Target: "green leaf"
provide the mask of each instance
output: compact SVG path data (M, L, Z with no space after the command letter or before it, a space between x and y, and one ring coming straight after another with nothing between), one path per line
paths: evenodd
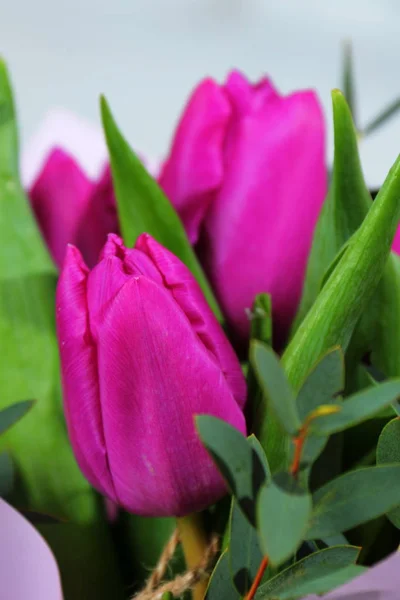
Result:
M301 421L304 422L308 415L315 410L318 406L332 404L339 395L343 392L344 386L344 357L341 348L337 347L329 350L324 356L314 367L309 374L300 390L296 401L299 414ZM314 435L310 432L305 441L302 452L302 465L309 465L316 461L326 445L328 438Z
M400 156L394 165L362 225L352 239L346 252L329 279L283 355L283 364L293 388L298 389L312 365L326 350L335 345L339 345L346 349L358 320L363 313L379 282L390 254L390 250L400 216Z
M221 555L211 576L207 590L205 600L220 600L224 599L235 600L240 600L241 597L234 586L232 581L228 553L226 549Z
M248 401L247 399L246 410L251 431L255 433L265 451L268 452L268 444L272 434L268 421L268 404L260 386L253 368L249 365L247 377ZM258 294L253 304L251 320L250 340L256 340L272 346L272 312L271 299L268 294Z
M381 465L389 463L400 463L400 418L395 418L385 425L378 440L376 455L377 464ZM400 503L399 506L387 514L388 517L395 526L400 529Z
M353 120L356 123L355 91L355 83L354 72L353 59L352 46L351 42L347 42L344 44L343 59L343 92L352 114Z
M102 120L109 152L120 225L124 240L129 247L133 246L138 236L145 232L151 235L183 261L197 279L209 303L217 317L222 321L222 315L201 267L187 237L182 223L172 205L156 182L149 174L135 154L121 133L112 115L106 99L102 97L100 102Z
M303 490L291 475L282 472L274 476L271 483L263 487L259 495L257 508L258 520L258 528L263 552L269 559L272 566L278 566L294 554L305 536L312 507L310 494Z
M174 597L172 593L170 592L164 592L162 596L161 600L174 600Z
M230 530L229 561L232 578L235 588L241 596L245 596L249 590L256 575L263 557L260 547L257 531L249 522L245 517L239 508L235 499L232 499L232 504L230 520Z
M257 378L267 400L271 405L282 426L289 435L296 435L301 426L301 422L296 407L295 398L284 371L280 364L278 357L271 348L257 341L253 341L251 345L250 354L250 360L256 374Z
M258 452L253 446L239 431L220 419L207 415L196 416L196 425L202 442L213 459L226 482L231 492L238 501L240 507L250 523L255 524L256 500L262 485L266 482L268 475Z
M361 132L362 136L365 137L377 129L385 123L399 111L400 107L400 99L398 98L392 102L384 109L363 128Z
M261 586L255 596L256 600L269 600L273 599L286 600L292 600L292 598L297 598L297 590L300 588L305 591L307 585L313 586L315 581L321 578L329 576L349 566L353 565L357 559L359 554L359 548L352 546L338 546L325 549L310 555L282 571L277 575ZM309 594L302 591L300 597Z
M310 427L310 432L320 435L328 436L332 434L354 426L372 417L384 408L396 402L400 397L400 380L390 380L362 391L349 397L343 402L337 406L340 408L339 412L315 418Z
M14 469L12 461L8 453L3 451L0 455L0 497L5 497L11 493L14 481Z
M108 530L99 538L95 525L101 521L103 514L98 497L80 472L72 452L66 429L61 400L58 354L54 318L56 270L48 254L18 176L18 139L14 105L10 82L5 64L0 60L0 235L1 242L0 263L0 409L12 400L36 398L35 408L27 414L16 427L12 427L0 437L0 449L7 449L14 464L16 475L11 501L17 506L27 506L34 511L51 515L75 523L85 537L86 554L72 543L62 542L52 548L62 572L66 575L70 564L77 568L76 556L82 558L79 569L97 570L97 577L81 592L87 600L109 598L111 593L118 599L120 583ZM102 553L107 554L108 568L104 569L100 560L93 562ZM71 579L78 577L79 573L68 571Z
M312 495L314 507L309 529L307 533L307 539L319 539L346 531L361 524L376 518L386 513L400 505L400 464L365 468L347 473L329 482Z
M8 406L0 411L0 435L4 433L10 427L20 419L33 407L34 401L29 400L23 401Z
M328 274L332 274L332 269L344 255L343 247L361 224L367 214L372 202L369 192L364 180L359 156L357 134L354 126L350 109L344 97L339 91L335 90L332 95L334 130L334 161L332 178L328 195L323 206L315 231L303 289L303 294L299 310L292 331L296 331L315 301Z

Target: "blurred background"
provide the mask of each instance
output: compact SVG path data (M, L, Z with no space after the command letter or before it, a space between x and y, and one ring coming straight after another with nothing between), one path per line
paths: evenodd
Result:
M18 104L22 140L25 147L51 108L64 107L94 124L99 125L98 97L101 92L106 94L119 124L136 150L156 159L165 154L177 118L192 87L207 74L222 81L230 68L238 67L254 80L266 72L272 76L278 88L285 93L297 88L316 87L324 105L330 133L329 146L331 152L330 89L341 86L341 58L343 41L351 39L353 43L359 123L363 125L388 103L400 95L399 57L400 53L400 0L336 0L332 2L317 0L105 0L34 0L2 1L0 23L0 51L10 66ZM379 186L400 149L400 114L361 144L361 154L369 186Z

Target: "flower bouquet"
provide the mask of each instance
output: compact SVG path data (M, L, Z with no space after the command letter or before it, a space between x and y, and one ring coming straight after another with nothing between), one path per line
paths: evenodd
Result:
M398 106L393 105L363 130L353 123L349 59L344 93L333 90L334 159L331 171L326 167L324 115L314 91L299 91L283 97L267 77L254 84L238 71L231 72L223 86L205 78L191 94L164 161L152 168L132 150L122 133L105 98L99 103L108 156L99 176L92 179L63 146L50 148L28 184L21 184L15 107L6 63L0 61L0 338L2 346L0 373L0 574L0 597L9 600L145 600L191 598L195 600L313 600L322 595L330 600L396 600L400 583L400 319L400 158L396 161L377 194L367 188L357 152L360 139L387 119Z

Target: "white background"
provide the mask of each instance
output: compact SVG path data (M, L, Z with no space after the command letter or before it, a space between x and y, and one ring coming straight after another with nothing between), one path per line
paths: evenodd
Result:
M16 93L23 141L28 140L49 108L63 106L95 122L99 122L98 97L100 92L105 93L120 125L135 148L153 157L161 157L165 152L177 117L191 88L206 74L222 80L229 69L237 66L254 79L268 72L282 92L308 87L317 87L326 110L328 124L331 130L330 90L340 85L341 41L350 37L354 44L360 120L362 124L400 93L400 0L109 0L12 0L0 0L0 52L9 63ZM400 150L400 116L362 144L361 150L368 181L372 185L379 184Z

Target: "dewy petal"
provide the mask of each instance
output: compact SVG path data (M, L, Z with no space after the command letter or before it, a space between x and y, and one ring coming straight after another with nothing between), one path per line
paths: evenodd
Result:
M60 577L57 565L49 547L33 526L22 516L4 501L0 498L0 569L1 595L6 600L62 600L62 594Z
M256 293L265 292L272 294L273 322L280 336L287 331L296 311L301 293L306 265L315 225L326 194L326 170L324 156L325 137L323 115L315 94L311 92L299 92L283 98L273 95L264 107L232 121L225 145L225 172L224 183L211 205L205 221L206 238L204 259L208 273L227 316L243 339L248 335L249 325L244 309L251 307Z
M148 234L142 234L136 242L135 249L149 256L163 278L164 285L172 294L174 299L190 321L193 329L207 349L211 352L224 375L233 395L240 407L244 406L246 398L246 387L244 377L237 357L233 349L207 303L197 282L187 267L172 253L165 248Z
M173 515L178 516L202 509L222 496L225 490L223 481L200 442L195 429L194 418L195 414L211 414L223 419L245 433L244 417L216 363L204 349L190 323L169 292L155 282L142 276L131 278L123 287L112 303L98 331L98 359L100 379L100 390L104 429L109 461L117 496L122 506L134 513L151 516Z
M96 349L90 335L86 297L88 270L77 248L68 246L63 269L58 283L56 307L57 330L61 361L65 411L70 440L79 466L92 485L113 500L117 500L108 464L101 413L98 379Z
M182 219L191 242L195 243L198 239L200 226L213 194L222 182L224 166L223 161L223 145L231 111L229 103L220 87L212 79L206 79L196 88L189 101L179 124L174 138L169 156L163 165L159 179L159 183L175 207Z
M77 231L88 200L92 184L74 160L60 149L55 149L50 155L42 171L29 193L33 209L46 242L57 265L61 267L64 257L67 244L76 242Z

